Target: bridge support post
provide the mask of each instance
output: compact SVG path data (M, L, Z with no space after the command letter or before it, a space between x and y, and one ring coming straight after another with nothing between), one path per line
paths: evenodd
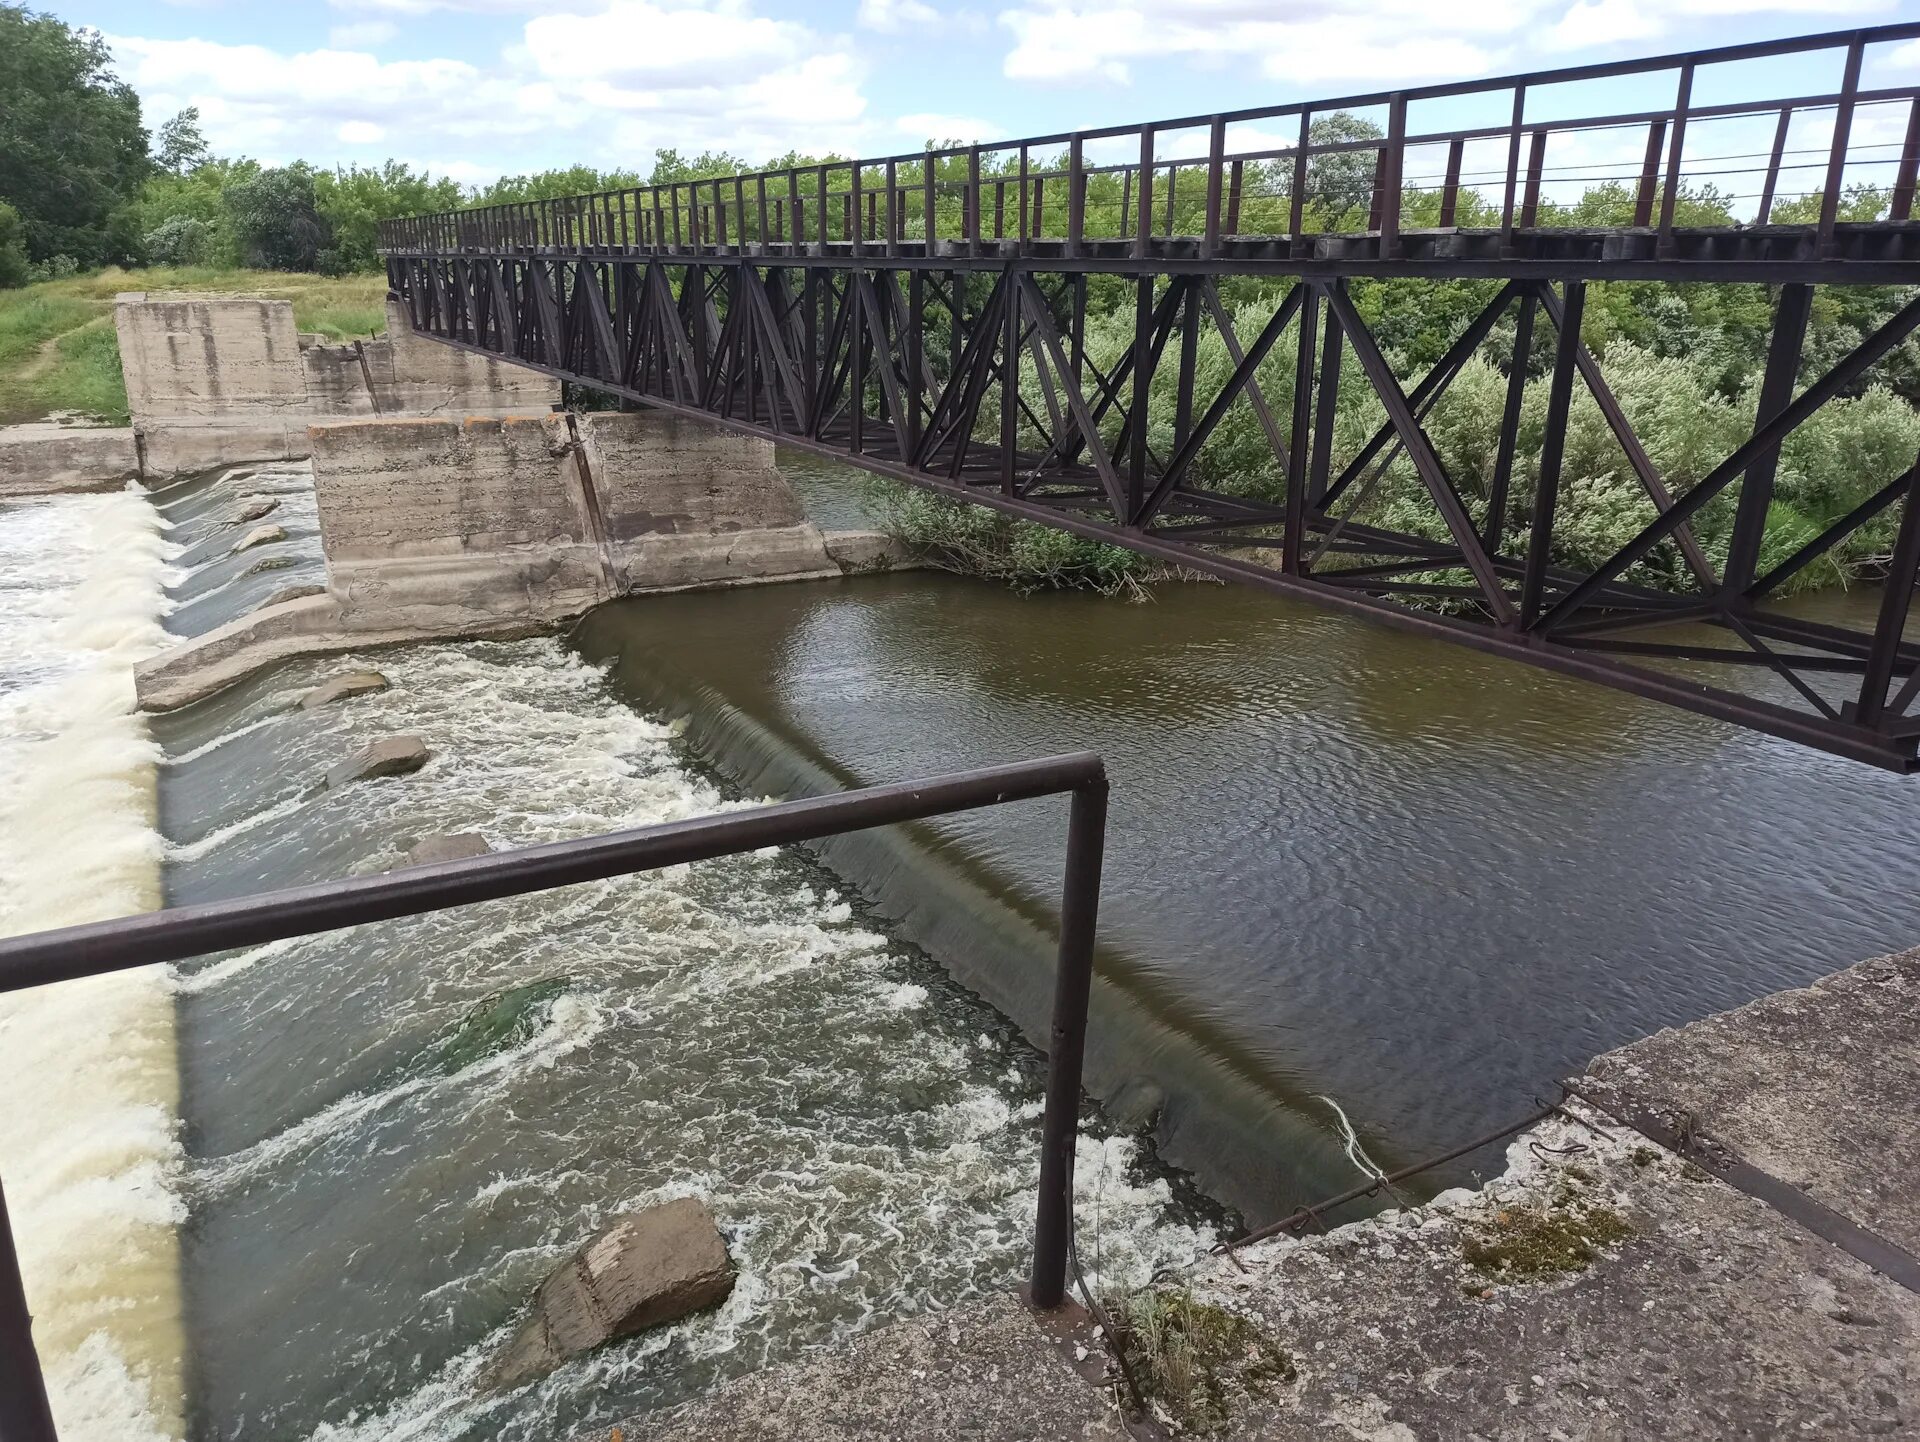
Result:
M1778 468L1779 446L1768 447L1747 469L1743 479L1720 590L1723 601L1738 600L1753 582L1764 537ZM1779 289L1766 365L1757 404L1755 428L1763 427L1791 401L1803 352L1813 292L1810 285L1786 285Z

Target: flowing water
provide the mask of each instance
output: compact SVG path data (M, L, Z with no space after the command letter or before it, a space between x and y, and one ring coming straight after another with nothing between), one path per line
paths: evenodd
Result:
M23 1124L0 1157L23 1227L35 1305L62 1321L48 1348L68 1435L322 1438L554 1438L673 1401L716 1379L826 1344L881 1321L1013 1287L1026 1266L1036 1181L1041 1060L1009 1023L957 985L804 853L768 852L211 957L125 983L165 1026L163 1074L129 1081L122 1115L77 1097L75 1126L120 1136L138 1123L155 1156L115 1203L146 1226L171 1309L113 1331L108 1313L138 1274L118 1238L46 1233L84 1218L71 1134ZM320 570L304 467L236 471L159 495L87 499L7 518L32 603L8 609L44 645L15 647L33 696L93 664L65 620L100 580L81 535L96 510L169 538L145 576L140 646L116 639L106 720L140 766L143 809L124 819L146 892L102 894L76 876L70 905L18 888L21 929L154 905L161 873L171 905L392 868L425 835L475 830L502 848L703 814L747 803L687 761L673 729L631 709L560 640L428 645L288 666L146 725L128 715L128 663L165 636L205 632ZM727 1234L741 1280L723 1309L580 1361L516 1395L490 1395L476 1379L540 1278L614 1214L678 1194L703 1197ZM1090 1115L1078 1179L1096 1271L1122 1283L1195 1256L1225 1218L1126 1136ZM19 1019L45 1032L22 1062L69 1055L91 1068L128 1033L96 997L56 987ZM70 866L69 839L103 862L112 852L90 831L50 831L33 808L76 783L71 761L7 814L9 842L45 874ZM411 731L434 756L419 775L325 790L317 779L367 740ZM312 711L297 698L325 677L370 666L391 679L387 692ZM90 1400L60 1366L63 1352L126 1392ZM94 1299L60 1277L76 1267L121 1289ZM286 539L235 552L241 534L277 522ZM125 543L108 534L96 547L102 564L125 564Z
M1104 752L1115 780L1090 1081L1113 1108L1088 1113L1077 1182L1083 1259L1120 1284L1187 1260L1231 1220L1162 1159L1254 1217L1351 1182L1343 1115L1380 1159L1402 1160L1513 1117L1594 1051L1908 942L1920 917L1909 853L1920 804L1910 784L1698 718L1230 587L1164 586L1147 605L1010 591L929 573L657 598L601 608L569 638L422 646L289 665L151 724L130 715L132 663L174 634L198 634L321 572L304 468L241 470L159 494L69 497L0 509L0 928L20 931L170 903L393 868L422 837L471 830L506 848L705 813L755 800L1088 746ZM1036 1167L1042 1029L1065 805L1038 801L798 851L767 852L265 947L0 1001L0 1158L66 1435L137 1438L454 1439L567 1437L890 1319L1012 1286L1026 1260ZM518 1395L491 1396L477 1378L535 1283L589 1233L625 1208L692 1193L714 1208L742 1272L724 1308L575 1362ZM418 775L324 790L317 779L365 741L408 731L434 752ZM370 666L388 690L309 712L297 698L327 676ZM810 506L859 519L840 477L802 476ZM1107 1117L1157 1121L1153 1151ZM235 540L264 523L287 538L235 553Z
M172 998L163 971L151 969L0 997L0 1168L58 1424L64 1436L155 1440L179 1434L181 1391L177 1224L182 1218L176 1126L177 1078ZM0 504L0 934L21 933L150 909L160 902L159 839L154 829L156 748L133 709L132 665L160 645L170 547L152 505L138 493L115 493Z

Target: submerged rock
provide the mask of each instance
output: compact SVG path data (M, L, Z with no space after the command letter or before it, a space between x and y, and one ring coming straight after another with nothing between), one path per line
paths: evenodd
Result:
M341 675L311 689L301 696L299 703L302 709L315 709L356 695L379 692L388 689L390 683L383 674L372 670Z
M278 509L281 503L277 498L265 497L258 498L236 511L226 524L235 526L258 520Z
M693 1198L682 1198L624 1216L599 1232L545 1279L535 1294L530 1312L481 1377L485 1388L504 1391L536 1379L573 1357L619 1338L719 1305L732 1293L736 1275L724 1241L707 1207Z
M295 584L278 589L270 595L255 608L256 611L293 601L323 594L326 590L325 586L317 584Z
M237 554L260 545L280 542L288 539L288 534L284 528L276 524L270 524L257 527L234 544L228 554Z
M325 787L332 789L360 780L409 774L425 765L431 754L422 739L416 735L400 735L373 742L362 748L357 754L328 771L325 778Z
M490 853L492 849L485 839L476 832L449 834L437 834L424 838L409 851L404 864L409 866L442 863L472 858Z
M409 1075L450 1075L494 1055L529 1042L552 1020L555 1005L568 989L570 978L563 975L528 983L489 995L471 1009L459 1022L416 1058Z

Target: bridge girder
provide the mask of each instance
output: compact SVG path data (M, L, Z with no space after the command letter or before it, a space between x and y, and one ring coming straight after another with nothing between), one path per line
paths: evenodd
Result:
M1920 563L1919 460L1778 565L1758 564L1775 462L1784 439L1920 326L1920 297L1795 394L1807 285L1781 287L1761 404L1748 440L1678 496L1658 471L1578 330L1585 284L1517 277L1499 286L1424 376L1398 376L1339 276L1303 275L1266 300L1248 332L1211 273L1131 275L1133 324L1123 343L1089 344L1086 276L1020 260L990 269L625 256L549 254L390 257L390 280L419 333L645 403L757 434L909 483L1212 575L1339 608L1897 770L1913 770L1920 737L1920 647L1902 636ZM1598 565L1569 567L1556 525L1570 415L1582 394L1598 407L1644 499L1644 522ZM1522 452L1521 386L1508 382L1497 459L1483 475L1452 475L1424 426L1469 361L1491 346L1510 376L1535 347L1550 351L1548 408L1534 457ZM1783 582L1891 507L1901 516L1882 607L1872 630L1795 617L1767 604ZM1246 407L1267 453L1237 476L1208 463L1208 442L1235 407ZM1338 454L1334 402L1343 375L1362 379L1381 421L1350 457ZM1734 506L1741 516L1715 557L1690 528L1709 505ZM1224 351L1232 369L1204 374L1196 359L1202 334ZM1262 386L1291 390L1277 405Z

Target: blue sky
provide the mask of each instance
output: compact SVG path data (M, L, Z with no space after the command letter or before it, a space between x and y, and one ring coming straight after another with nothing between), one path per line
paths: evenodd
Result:
M1462 5L1405 0L1015 0L975 6L944 0L843 0L813 5L765 0L292 0L267 6L227 0L86 0L50 6L66 20L102 30L155 125L182 105L197 104L217 152L330 164L399 159L468 181L577 162L647 168L655 147L727 148L756 160L790 149L880 154L912 149L928 138L986 139L1270 104L1391 85L1460 78L1920 18L1920 0L1478 0ZM1753 96L1834 89L1838 59L1757 65L1704 83ZM1920 83L1920 43L1872 50L1867 84ZM1587 114L1670 101L1665 81L1622 84L1579 98ZM1416 129L1475 119L1437 110L1413 121ZM1817 144L1820 118L1809 116L1803 140ZM1267 138L1249 127L1241 145Z

